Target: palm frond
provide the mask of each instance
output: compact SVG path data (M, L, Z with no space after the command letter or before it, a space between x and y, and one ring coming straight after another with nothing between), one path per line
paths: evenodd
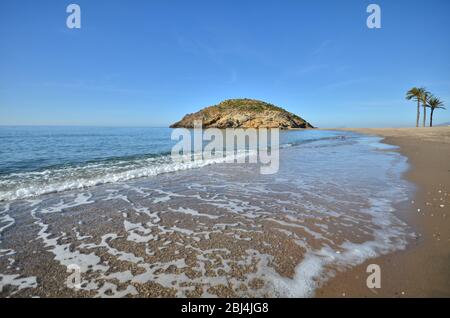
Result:
M421 87L417 88L418 87L413 87L408 91L406 95L406 99L409 100L413 99L417 101L418 100L423 101L429 93L430 92L427 92L425 88Z
M432 109L445 109L444 104L444 102L437 97L430 95L426 104L426 106Z

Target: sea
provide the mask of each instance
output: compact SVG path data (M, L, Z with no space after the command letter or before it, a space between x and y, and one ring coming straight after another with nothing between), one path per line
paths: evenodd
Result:
M279 170L272 174L261 174L258 163L236 163L201 160L186 164L172 160L171 151L177 141L171 139L172 129L168 128L0 126L0 296L49 297L53 296L128 297L313 297L317 289L338 273L376 257L406 248L415 235L412 229L398 217L398 206L412 198L415 188L403 177L408 168L407 159L393 146L384 143L381 138L344 131L296 130L280 132Z

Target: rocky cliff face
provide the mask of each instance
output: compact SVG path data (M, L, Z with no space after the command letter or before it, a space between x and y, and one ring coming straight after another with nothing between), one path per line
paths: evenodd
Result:
M195 121L201 120L203 124L203 128L277 128L285 129L300 128L313 128L313 126L300 117L281 108L265 102L251 99L232 99L221 102L220 104L205 108L195 113L186 115L183 119L170 126L172 128L193 128Z

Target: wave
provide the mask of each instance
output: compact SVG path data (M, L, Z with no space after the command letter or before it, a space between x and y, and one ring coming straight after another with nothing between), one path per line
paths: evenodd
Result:
M5 201L21 199L52 193L85 188L103 184L127 181L133 179L198 168L213 164L226 162L231 152L222 152L222 157L211 159L190 161L192 160L176 161L172 160L170 152L164 152L159 154L132 156L87 161L83 163L58 165L50 166L40 170L6 173L0 173L0 201ZM281 149L291 147L304 146L308 148L308 144L319 142L318 147L342 144L336 141L347 142L347 137L341 136L326 136L328 137L311 138L286 142L278 147ZM256 149L236 150L236 157L240 157L255 154ZM321 146L320 142L325 142Z
M97 162L91 162L84 165L72 166L63 166L45 169L40 171L17 173L0 176L0 201L4 201L22 199L46 194L90 187L103 184L119 182L145 177L149 177L167 173L204 167L208 165L227 162L232 153L222 153L222 156L204 160L198 159L198 155L193 156L195 160L191 160L191 156L187 157L180 157L179 160L173 160L171 156L166 154L155 157L139 158L131 158L113 159ZM238 158L255 155L256 151L247 151L238 151L235 157Z

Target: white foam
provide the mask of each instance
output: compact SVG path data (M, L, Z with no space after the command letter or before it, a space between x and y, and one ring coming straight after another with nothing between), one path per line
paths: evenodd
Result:
M146 243L150 241L157 240L159 236L151 234L152 230L151 228L145 228L142 223L133 223L126 220L124 220L124 226L125 230L129 233L127 237L127 241L132 241L138 243Z
M214 158L205 160L185 161L181 160L173 161L170 156L160 157L157 162L154 158L131 161L120 161L113 164L97 163L99 164L90 164L83 166L49 170L38 172L13 173L0 179L0 188L5 189L0 192L0 201L14 200L32 197L50 193L59 192L75 189L80 189L101 184L114 183L139 178L159 175L161 174L204 167L209 165L227 162L226 154L223 158ZM245 152L241 152L237 157L245 156Z
M78 193L74 199L70 202L69 203L65 203L63 199L58 203L52 206L39 210L39 213L45 214L50 213L57 213L61 212L65 209L73 208L78 206L90 204L94 203L94 201L90 201L91 197L92 199L92 194L88 193Z
M14 225L15 224L15 220L8 214L8 212L10 208L10 204L6 204L3 209L0 213L0 242L1 244L2 234L7 228L8 228Z
M218 216L212 215L204 213L199 213L199 212L195 210L190 208L179 207L176 209L170 208L171 211L186 214L193 216L205 217L211 219L217 219L220 217Z
M117 234L113 233L109 233L102 236L100 244L90 243L85 243L80 245L80 248L84 248L89 249L105 247L110 255L116 256L118 260L124 261L136 264L144 261L142 257L138 257L132 253L124 252L110 246L108 242L113 240L117 238ZM102 268L102 270L106 270L109 268Z
M49 238L53 235L48 231L49 225L42 222L42 221L36 214L37 207L31 213L35 220L35 224L39 226L38 238L42 240L45 246L50 252L54 254L54 259L62 265L67 267L74 264L79 265L81 272L85 272L91 269L95 271L106 271L108 267L100 264L101 262L100 258L93 253L87 254L83 254L76 250L71 251L71 243L63 244L59 244L57 241L63 237L60 237Z
M17 287L17 291L16 291L10 294L13 295L19 291L23 289L30 288L36 288L37 286L37 282L36 277L23 277L19 274L11 275L0 274L0 292L2 292L4 287L8 285L14 286Z
M11 217L8 213L10 209L10 205L8 202L3 208L3 209L0 213L0 245L2 242L2 238L3 232L7 229L11 227L15 224L15 219ZM15 250L13 249L0 249L0 257L6 256L10 256L15 254Z

